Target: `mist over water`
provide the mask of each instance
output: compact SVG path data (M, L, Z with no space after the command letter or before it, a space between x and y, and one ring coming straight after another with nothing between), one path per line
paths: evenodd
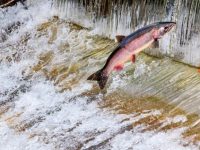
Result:
M86 80L90 74L101 68L108 56L117 44L106 36L113 38L116 33L128 34L139 27L159 19L160 15L148 18L147 13L158 6L160 14L166 9L167 1L155 1L156 4L132 1L113 4L109 1L102 1L102 6L99 10L97 1L53 1L27 0L28 10L25 10L21 4L5 9L0 9L0 125L0 149L20 150L25 149L46 149L68 149L111 149L116 150L120 149L157 150L175 149L180 150L198 150L200 146L200 140L199 97L200 77L196 69L173 61L168 58L154 58L140 53L135 64L127 63L123 71L114 73L110 78L105 91L100 91L97 84ZM171 18L172 11L170 7L162 16ZM139 17L133 25L134 9ZM174 31L166 40L170 39L179 31ZM143 15L140 7L144 8L145 12ZM123 16L128 13L126 7L129 11L127 18ZM126 24L121 24L121 18ZM146 17L143 21L142 16ZM109 9L112 5L113 9Z

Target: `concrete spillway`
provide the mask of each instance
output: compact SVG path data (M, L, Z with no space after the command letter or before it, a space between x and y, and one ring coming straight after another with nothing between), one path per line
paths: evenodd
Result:
M176 62L169 58L162 55L158 58L150 56L144 53L139 54L135 64L127 63L123 72L115 72L109 79L108 85L104 91L100 91L97 84L93 82L86 81L87 77L92 73L102 67L108 56L117 44L111 39L100 36L98 30L92 26L85 19L85 27L67 18L64 18L59 9L49 1L45 3L39 1L28 1L28 10L23 9L22 5L18 5L14 7L0 10L1 29L0 52L0 136L0 149L77 149L136 149L140 150L145 149L181 149L199 149L200 133L199 89L200 83L200 76L196 68ZM37 15L39 11L41 15ZM8 26L10 30L6 30Z

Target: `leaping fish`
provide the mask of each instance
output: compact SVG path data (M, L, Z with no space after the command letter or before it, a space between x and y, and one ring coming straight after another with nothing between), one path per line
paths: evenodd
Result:
M118 40L119 44L110 55L102 69L101 69L90 76L89 76L87 80L95 80L98 82L100 89L104 88L107 82L109 76L113 70L122 70L123 68L124 63L130 60L134 63L135 61L135 55L145 49L151 46L152 45L158 45L158 39L159 39L172 29L176 24L175 22L157 22L150 25L144 27L127 36L116 36L117 40Z

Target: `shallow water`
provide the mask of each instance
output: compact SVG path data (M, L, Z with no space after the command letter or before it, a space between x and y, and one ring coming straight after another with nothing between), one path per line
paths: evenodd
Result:
M28 10L23 10L21 4L6 10L0 10L1 28L2 28L0 44L0 115L0 149L97 149L136 149L140 150L145 149L170 149L189 149L199 149L200 145L199 121L198 94L197 94L200 80L196 69L174 62L168 59L158 59L150 57L144 54L139 55L135 64L128 63L125 70L121 72L114 73L110 79L106 90L100 91L96 83L87 81L86 80L89 75L101 67L109 54L116 45L114 41L94 34L95 31L66 20L59 19L57 10L52 9L50 2L42 3L38 0L33 2L28 1L30 6ZM5 33L7 26L11 26L13 32ZM191 104L190 100L196 102ZM20 24L16 25L19 20ZM41 15L37 15L39 11Z

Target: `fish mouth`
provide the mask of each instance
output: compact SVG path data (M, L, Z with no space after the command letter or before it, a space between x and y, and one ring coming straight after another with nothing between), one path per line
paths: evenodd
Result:
M164 30L165 32L166 33L170 31L175 25L176 27L176 22L171 22L170 24L166 26Z

